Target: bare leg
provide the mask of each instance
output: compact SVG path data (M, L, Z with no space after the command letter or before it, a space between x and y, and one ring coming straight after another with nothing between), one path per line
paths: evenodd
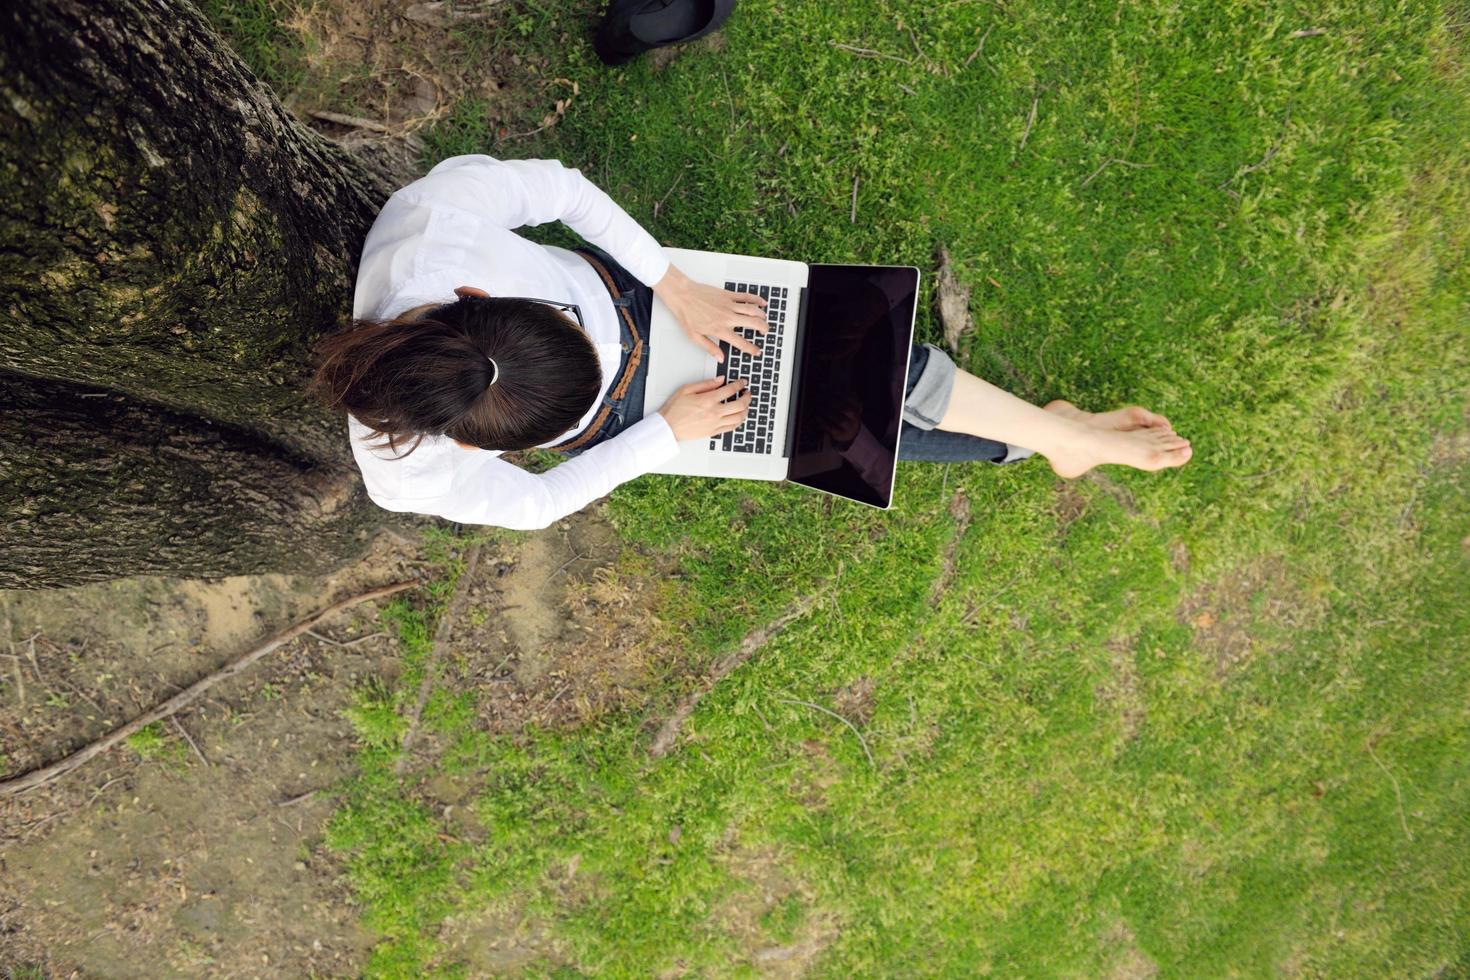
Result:
M1083 412L1065 402L1053 402L1043 410L967 372L958 371L948 409L938 428L962 432L1028 448L1045 457L1055 472L1066 479L1076 477L1101 464L1121 464L1146 471L1182 466L1192 453L1188 440L1174 433L1163 416L1129 408L1099 415Z

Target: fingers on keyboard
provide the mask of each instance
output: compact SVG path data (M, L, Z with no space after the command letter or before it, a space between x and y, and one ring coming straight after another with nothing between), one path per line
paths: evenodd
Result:
M748 379L746 413L739 427L711 438L710 448L726 451L761 454L777 450L774 435L776 402L779 390L779 375L774 369L780 360L788 299L788 288L730 281L725 283L726 290L745 295L752 302L765 304L757 322L737 327L736 334L758 347L760 354L756 355L722 341L720 346L727 359L718 372L728 380ZM762 341L759 345L753 344L758 338Z

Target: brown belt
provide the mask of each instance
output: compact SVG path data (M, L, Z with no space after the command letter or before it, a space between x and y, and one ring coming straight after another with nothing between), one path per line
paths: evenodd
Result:
M609 392L608 399L616 400L624 397L642 359L644 344L635 322L628 308L615 302L615 306L625 321L633 338L633 344L624 362L621 374ZM584 430L571 440L551 447L555 451L566 451L581 448L597 434L611 413L611 407L605 400L601 408ZM614 301L621 299L621 294L608 271L601 262L588 253L578 251L580 255L595 269L602 279Z

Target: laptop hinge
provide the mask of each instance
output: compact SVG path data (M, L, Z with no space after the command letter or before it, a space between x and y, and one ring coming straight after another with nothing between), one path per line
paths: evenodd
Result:
M808 287L802 286L799 293L799 311L796 327L796 333L791 380L794 386L789 399L787 425L783 450L783 458L790 458L793 454L797 422L800 415L800 399L802 392L801 379L804 368L803 354L807 331L808 311Z

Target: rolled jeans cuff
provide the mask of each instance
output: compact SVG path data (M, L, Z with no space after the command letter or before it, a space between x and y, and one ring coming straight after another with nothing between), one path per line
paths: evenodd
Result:
M1007 454L998 462L1003 463L1010 463L1022 460L1034 455L1034 451L1029 449L1012 444L1007 443Z
M947 353L931 344L924 344L928 354L921 373L906 397L903 416L906 421L920 429L933 430L946 414L951 397L957 368Z

